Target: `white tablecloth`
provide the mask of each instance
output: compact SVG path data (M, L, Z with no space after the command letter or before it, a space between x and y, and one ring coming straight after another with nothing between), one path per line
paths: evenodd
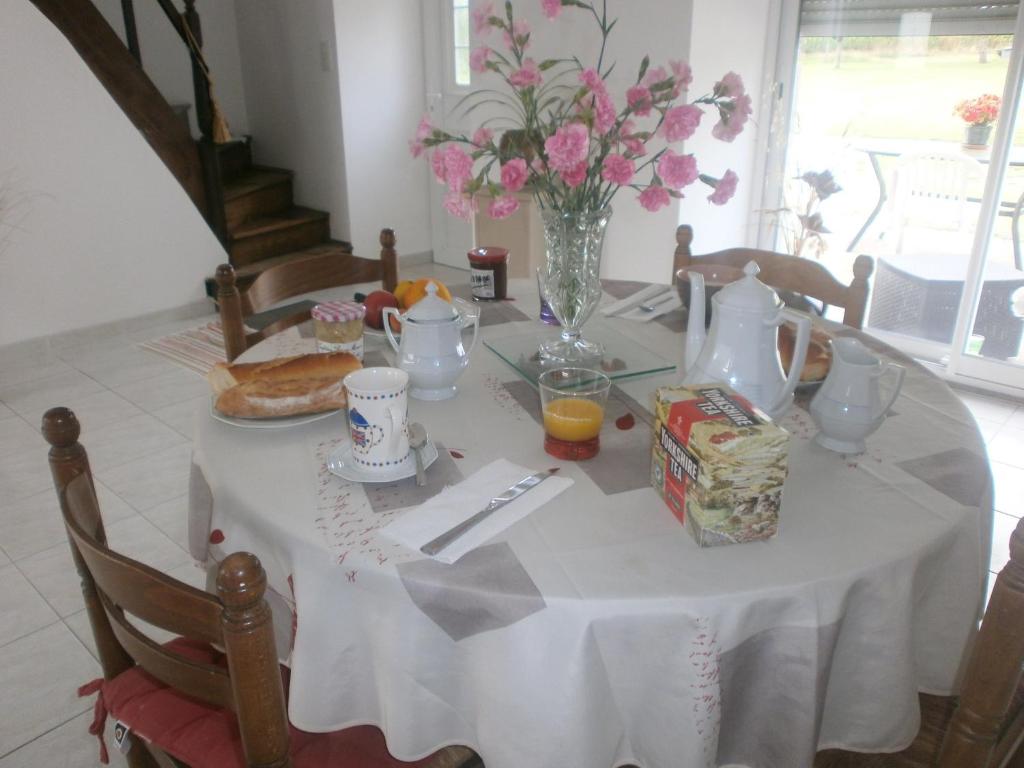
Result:
M950 693L979 610L991 523L991 482L983 443L969 413L939 380L912 365L893 414L870 440L867 454L848 458L814 446L810 416L798 405L780 421L792 434L779 537L770 541L700 550L644 480L623 491L611 480L616 469L561 463L574 488L451 567L435 563L376 534L409 501L410 487L366 488L326 474L323 457L345 434L343 415L291 429L241 429L198 414L190 526L194 555L215 560L234 550L255 551L268 571L282 655L292 667L289 714L296 727L317 732L365 722L380 725L395 756L412 760L450 743L476 748L489 768L604 768L630 763L649 768L743 765L752 768L810 766L816 748L892 751L910 743L918 730L917 692ZM437 403L411 402L410 411L446 449L433 472L434 491L500 456L537 470L557 463L542 450L542 431L526 406L517 372L480 344L453 400ZM619 322L619 331L681 362L682 337L661 324ZM619 383L623 392L648 409L653 388L678 380L668 373ZM311 343L289 332L249 352L248 359L274 356ZM639 422L629 436L606 424L603 441L630 440L649 447L649 426ZM515 281L516 308L535 317L536 300L527 281ZM522 333L536 323L507 321L483 328L487 336ZM380 339L369 338L368 349L384 349Z

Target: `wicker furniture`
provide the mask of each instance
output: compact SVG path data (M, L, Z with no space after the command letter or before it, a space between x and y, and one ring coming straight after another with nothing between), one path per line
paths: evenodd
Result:
M952 255L936 255L924 257L880 257L868 321L869 327L947 344L952 340L964 284L965 258ZM1010 268L994 267L986 274L973 333L986 337L979 354L994 359L1008 359L1017 355L1024 332L1024 320L1014 316L1011 310L1011 295L1024 284L1024 273Z

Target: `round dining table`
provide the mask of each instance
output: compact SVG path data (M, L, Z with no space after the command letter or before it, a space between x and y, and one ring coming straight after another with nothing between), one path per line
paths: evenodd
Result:
M608 335L670 367L658 373L614 378L597 458L582 462L558 461L544 452L536 388L491 347L558 333L539 322L535 282L510 280L510 302L480 302L481 338L451 400L409 403L409 419L424 424L439 453L422 488L411 479L381 484L352 483L328 472L327 456L348 439L344 412L297 424L244 425L221 420L208 408L197 414L188 529L193 556L210 565L236 550L254 551L267 571L279 653L291 670L289 717L300 730L327 731L363 723L380 726L395 757L411 761L449 744L475 749L489 768L703 768L707 766L806 768L819 748L883 752L907 747L919 728L918 692L954 693L962 663L981 613L992 521L992 483L983 441L968 410L942 381L906 357L853 329L827 324L829 334L857 335L878 355L908 368L900 396L862 455L842 455L816 446L806 391L777 422L791 434L778 535L768 540L702 549L669 510L650 482L654 391L681 381L684 309L637 320L595 315L583 335ZM381 529L427 499L501 457L537 472L557 465L573 486L451 565L438 562L393 540ZM246 351L242 362L316 350L308 329L292 328ZM395 357L384 337L367 334L365 365L392 364ZM605 282L604 307L644 287L640 283ZM323 298L348 298L371 285L322 292ZM631 362L605 360L614 377L632 372Z

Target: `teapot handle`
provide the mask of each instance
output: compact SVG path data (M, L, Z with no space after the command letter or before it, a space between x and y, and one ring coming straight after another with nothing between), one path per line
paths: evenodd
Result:
M389 315L393 314L401 325L401 316L398 310L392 307L384 307L382 316L383 318L383 327L387 337L396 354L399 353L399 344L392 332L391 328Z
M768 412L774 418L783 411L791 398L799 381L805 361L810 338L811 323L810 318L792 310L784 308L772 319L765 324L777 326L788 320L796 326L796 336L790 370L784 386L777 399L771 406Z
M473 329L473 336L470 347L466 354L467 359L470 357L474 349L478 339L479 325L479 316L473 316L470 318Z
M889 372L895 373L895 386L891 396L885 404L881 406L878 412L872 415L872 419L877 419L888 413L900 393L906 371L905 367L892 363L882 363L878 367L871 375L879 380Z

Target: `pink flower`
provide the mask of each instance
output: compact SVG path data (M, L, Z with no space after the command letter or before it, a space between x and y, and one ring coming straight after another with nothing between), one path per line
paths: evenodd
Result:
M600 135L604 135L614 127L617 117L617 111L609 95L605 92L595 93L594 116L594 127Z
M657 165L657 173L667 187L678 190L694 182L698 177L697 165L694 155L680 155L669 149L659 159Z
M433 158L434 171L438 178L446 183L452 192L461 193L465 185L472 177L473 159L457 145L451 144L436 152ZM441 170L439 174L438 157L440 157Z
M488 207L488 213L491 218L496 219L503 219L508 217L515 213L519 207L519 201L514 197L510 195L505 195L494 198Z
M732 142L742 131L744 126L752 112L751 97L745 93L733 99L731 103L727 102L719 105L720 121L712 128L712 136L726 142Z
M539 86L542 82L542 77L535 61L531 58L527 58L524 62L522 68L510 74L508 79L510 84L517 88L524 88L532 86Z
M537 156L530 162L530 167L536 174L541 175L546 174L548 170L544 161L541 157Z
M708 200L712 203L718 205L722 205L732 198L735 193L738 182L738 176L731 170L727 170L721 179L718 181L712 194L708 196Z
M669 75L663 67L656 67L652 68L649 68L642 82L642 84L649 88L657 84L665 81L669 79Z
M637 85L629 88L626 92L626 98L629 106L637 116L643 117L649 115L651 111L653 101L651 92L648 88L642 85Z
M570 188L574 188L580 185L586 178L588 169L586 160L583 160L571 169L559 171L559 175L563 182Z
M651 212L655 212L661 208L669 204L671 199L668 191L663 187L659 185L651 185L642 191L638 198L641 205L647 210Z
M703 113L698 107L691 105L683 105L666 110L660 132L668 142L674 142L684 140L692 136L699 124Z
M715 84L714 91L714 96L727 96L735 98L742 96L745 92L742 79L737 73L730 71L719 81Z
M513 193L518 191L525 185L528 174L528 170L525 160L521 158L514 158L501 166L501 182L509 193Z
M580 82L587 86L592 91L605 91L605 83L597 71L593 68L587 68L579 73L579 78Z
M512 34L507 31L503 31L503 37L505 44L509 49L513 49L513 37L515 43L525 50L528 44L528 37L531 32L531 28L529 24L526 20L519 20L514 22Z
M456 217L467 220L478 210L478 204L475 198L470 196L466 196L459 192L451 192L444 197L444 207L450 214Z
M681 92L686 89L692 82L692 71L690 67L687 63L677 60L670 60L669 62L675 81L672 93L672 98L678 98Z
M411 156L414 158L420 157L426 149L422 142L418 142L414 140L409 140L408 144Z
M445 153L444 148L438 148L430 158L431 167L439 183L444 183L445 179Z
M493 14L493 2L487 2L478 6L472 11L471 16L474 33L478 36L483 37L490 33L490 18Z
M417 127L414 139L409 141L410 152L414 158L420 157L425 150L424 140L430 136L434 129L430 123L428 115L424 115Z
M550 20L556 19L560 14L562 10L561 0L541 0L542 9L545 16Z
M470 57L470 69L476 72L481 73L486 72L488 59L491 52L490 48L486 46L480 46L472 50Z
M550 168L556 171L573 171L581 162L585 163L589 152L589 136L586 126L577 122L573 122L561 127L545 141L545 150Z
M646 152L646 146L644 140L637 136L632 135L634 128L634 123L628 120L623 122L620 128L620 140L628 153L636 157L643 156Z
M483 147L491 143L493 139L493 131L485 127L479 127L474 133L472 137L472 142L476 145Z
M626 185L631 182L635 173L635 165L633 160L627 158L620 154L609 154L605 159L602 165L601 177L605 180L618 185Z

